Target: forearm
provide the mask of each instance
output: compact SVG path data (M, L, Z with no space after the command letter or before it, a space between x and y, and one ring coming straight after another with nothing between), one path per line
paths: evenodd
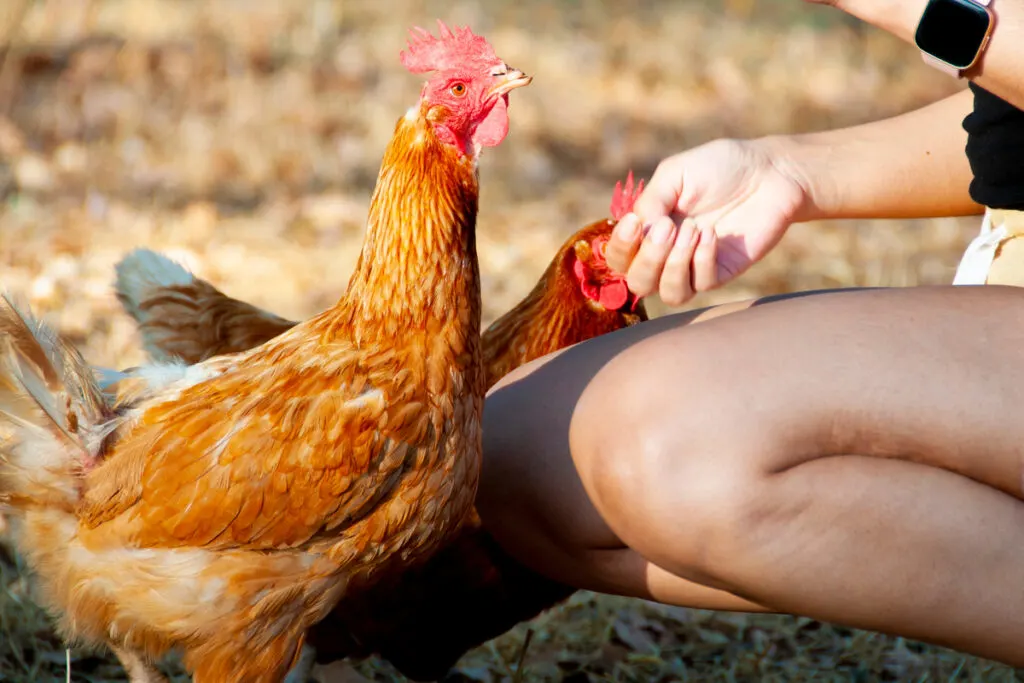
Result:
M988 46L978 67L971 70L967 75L973 82L1019 108L1024 109L1024 81L1019 77L1024 71L1024 3L1008 0L993 0L991 6L996 15L996 23ZM835 4L845 11L892 34L913 45L915 30L929 0L838 0Z
M772 148L772 156L807 187L808 202L797 215L797 221L846 218L911 218L978 214L983 209L969 197L971 170L965 154L966 136L961 120L971 111L972 94L964 91L917 110L888 119L843 129L810 134L765 138L762 142Z

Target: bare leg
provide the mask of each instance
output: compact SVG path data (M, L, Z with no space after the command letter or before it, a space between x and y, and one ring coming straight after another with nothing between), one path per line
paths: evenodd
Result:
M1024 390L1024 292L1012 287L957 288L948 287L824 294L775 303L688 327L686 317L673 317L597 339L523 369L493 391L485 412L485 467L479 507L487 525L510 550L542 571L579 585L691 605L701 596L706 606L730 609L730 594L764 607L940 643L1021 666L1024 658L1024 504L1020 499L1024 422L1019 416ZM540 535L563 550L558 567L530 553ZM635 559L606 562L597 550ZM538 471L521 484L512 477L523 471ZM524 529L541 518L541 534Z
M744 310L756 305L800 295L790 295L723 305L664 317L630 329L627 336L617 334L574 347L574 366L556 370L546 365L569 350L565 349L517 369L494 387L485 405L484 465L477 505L490 531L527 566L567 584L601 592L625 595L699 608L740 611L769 611L764 607L724 591L689 581L655 566L621 541L591 503L569 454L568 433L572 408L591 374L616 353L639 340L665 331ZM518 381L539 370L538 385Z

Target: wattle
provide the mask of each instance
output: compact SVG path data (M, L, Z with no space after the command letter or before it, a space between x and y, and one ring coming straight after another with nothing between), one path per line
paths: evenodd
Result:
M599 287L599 295L597 300L609 311L613 311L618 310L624 306L628 300L629 294L628 288L624 280L616 280L606 283Z
M615 311L623 307L627 302L630 295L625 280L621 278L608 280L601 284L596 283L588 277L589 273L582 261L577 260L573 266L574 273L580 285L581 291L588 299L600 303L606 310Z
M502 95L486 116L477 126L472 136L473 143L486 147L493 147L499 145L507 135L509 130L508 105L507 95Z

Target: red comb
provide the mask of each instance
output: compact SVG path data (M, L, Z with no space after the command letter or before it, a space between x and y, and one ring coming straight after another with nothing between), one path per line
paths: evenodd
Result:
M450 29L438 19L440 37L436 38L429 32L419 27L411 28L408 43L408 51L401 52L400 57L403 65L412 73L421 73L454 69L489 69L502 63L484 37L477 36L467 27Z
M644 182L642 178L634 187L634 180L632 171L630 169L624 187L620 181L616 183L610 207L610 214L613 219L617 221L632 211L635 200L641 194L644 187Z

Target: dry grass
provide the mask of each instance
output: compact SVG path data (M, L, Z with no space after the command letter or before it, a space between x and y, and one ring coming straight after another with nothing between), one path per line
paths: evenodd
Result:
M25 295L97 363L125 366L143 359L131 325L110 294L113 263L135 244L169 252L236 295L290 316L305 317L334 301L353 265L377 165L396 118L415 100L418 80L403 72L396 58L407 26L440 17L469 24L490 38L503 58L537 76L533 86L513 95L511 137L483 159L480 246L488 321L525 293L569 231L605 213L611 186L630 167L647 176L664 154L716 137L810 130L859 122L915 108L957 87L924 66L908 46L795 0L599 3L278 0L41 0L31 3L0 68L0 286ZM1013 681L1013 671L941 649L805 620L716 614L668 608L584 593L536 623L524 681L809 680ZM738 283L694 302L698 305L807 288L949 282L975 219L797 225L771 257ZM14 557L0 560L0 681L64 681L64 651L31 599ZM521 627L466 657L461 668L468 680L509 680L526 630ZM107 659L73 653L73 681L123 681L122 672ZM393 680L385 666L371 660L357 668L373 680ZM0 22L14 22L19 1L0 5ZM334 671L333 680L361 680L352 669Z

